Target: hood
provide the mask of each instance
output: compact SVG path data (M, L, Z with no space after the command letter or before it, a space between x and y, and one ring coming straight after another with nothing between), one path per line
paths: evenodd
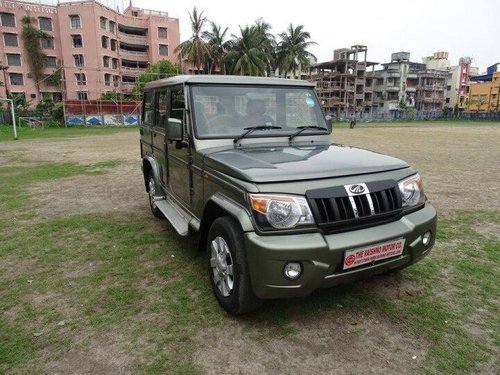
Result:
M253 182L272 182L302 180L345 176L381 172L391 170L406 168L408 164L398 159L370 151L343 145L329 145L298 147L267 147L234 149L218 151L205 155L205 166L242 180Z

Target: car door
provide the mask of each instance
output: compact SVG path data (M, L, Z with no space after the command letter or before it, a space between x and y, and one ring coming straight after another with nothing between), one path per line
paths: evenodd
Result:
M152 133L152 129L154 117L154 92L146 92L143 99L141 119L140 130L140 135L141 157L149 156L153 156Z
M154 97L155 106L154 104L155 111L154 124L152 131L153 154L160 167L160 179L161 183L165 188L168 184L168 174L167 159L166 157L167 153L166 130L168 115L169 105L168 92L167 88L157 90Z
M160 175L158 176L162 185L167 187L167 162L166 158L167 148L166 136L167 120L167 93L166 89L156 91L154 97L154 117L152 131L153 155L158 164L160 170L159 171Z
M192 178L190 167L190 147L187 143L174 141L168 144L168 155L167 159L168 171L168 189L185 207L189 208L191 204ZM182 121L185 135L187 140L187 131L185 111L185 106L184 87L181 85L169 88L169 118L176 119Z

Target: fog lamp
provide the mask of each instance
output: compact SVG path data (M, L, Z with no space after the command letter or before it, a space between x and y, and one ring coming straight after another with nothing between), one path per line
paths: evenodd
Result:
M422 237L422 242L424 246L430 245L429 244L431 240L432 235L430 231L426 231Z
M290 262L286 264L284 268L283 273L286 279L292 280L296 280L297 279L301 276L302 272L302 267L301 263L297 262Z

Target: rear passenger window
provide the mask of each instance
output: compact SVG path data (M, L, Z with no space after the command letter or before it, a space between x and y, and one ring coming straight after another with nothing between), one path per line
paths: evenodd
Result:
M168 98L167 89L164 89L157 94L158 98L156 113L156 125L161 127L165 127L167 123L169 106L168 107L169 102Z
M142 124L146 125L151 126L153 125L154 113L154 93L152 92L148 92L144 94L143 106L142 115Z

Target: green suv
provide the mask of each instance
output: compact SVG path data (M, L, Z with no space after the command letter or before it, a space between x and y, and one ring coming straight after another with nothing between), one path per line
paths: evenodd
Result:
M318 288L328 287L392 270L402 269L428 254L434 243L436 231L436 212L425 196L420 175L405 162L385 155L331 142L331 123L323 114L311 82L272 78L196 75L174 77L149 83L145 86L140 133L142 167L152 213L158 217L166 217L181 237L199 232L200 247L206 254L207 270L215 296L222 307L231 314L243 314L259 307L265 299L286 298L308 295Z

